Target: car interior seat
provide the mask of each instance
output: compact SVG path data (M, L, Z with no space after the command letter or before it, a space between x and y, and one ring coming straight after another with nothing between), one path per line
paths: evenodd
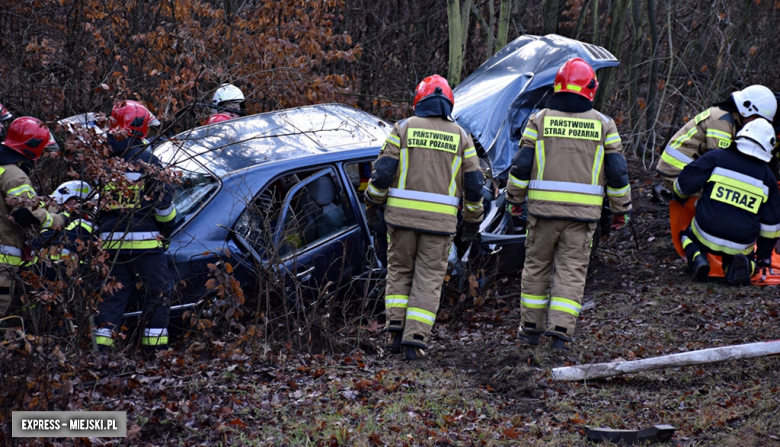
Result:
M346 221L346 217L340 205L334 203L337 199L337 189L331 176L326 175L317 179L307 186L308 194L320 208L320 212L315 215L313 219L305 226L303 231L304 239L307 243L326 237L338 231L345 226Z

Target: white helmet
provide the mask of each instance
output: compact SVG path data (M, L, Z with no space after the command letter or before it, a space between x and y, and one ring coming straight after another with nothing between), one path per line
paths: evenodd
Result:
M771 122L774 118L777 108L777 101L771 90L764 86L760 85L752 85L742 90L734 92L732 96L739 113L744 117L748 117L754 115L758 115L766 119Z
M765 162L769 162L772 157L772 152L776 143L776 138L773 126L767 121L763 119L756 119L746 124L737 134L736 146L739 151L745 154L759 159Z
M57 203L61 205L71 198L77 197L83 200L87 198L92 189L86 181L74 180L62 183L51 196L51 197L55 199Z
M237 87L229 83L225 83L220 86L216 91L213 96L212 101L212 105L221 105L226 102L243 102L245 98L243 92Z

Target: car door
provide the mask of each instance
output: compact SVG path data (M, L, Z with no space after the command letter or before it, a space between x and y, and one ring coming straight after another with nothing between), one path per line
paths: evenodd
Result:
M256 198L253 210L249 207L235 228L236 239L260 264L270 268L284 277L284 295L292 301L307 303L330 296L348 283L355 272L362 272L365 268L364 254L366 250L365 234L356 217L356 210L334 166L325 165L282 174L263 188Z

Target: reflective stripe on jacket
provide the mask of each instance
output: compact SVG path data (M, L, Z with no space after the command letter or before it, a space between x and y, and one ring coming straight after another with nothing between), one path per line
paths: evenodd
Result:
M565 112L548 108L540 111L530 117L520 143L521 151L533 152L529 154L518 153L508 179L507 196L510 203L522 203L527 196L529 213L537 217L591 221L599 221L605 193L610 201L613 213L622 214L631 210L631 196L620 137L613 120L593 109L581 113Z
M722 149L730 146L735 137L736 129L734 118L732 113L718 107L712 107L698 114L693 120L689 120L672 138L662 154L657 166L656 171L665 176L674 178L689 164L695 159L701 156L711 149Z
M442 234L454 234L456 230L458 210L461 203L464 220L471 222L481 222L483 211L481 188L482 178L476 150L468 133L455 123L440 117L413 117L395 124L383 147L379 158L375 163L375 171L365 193L368 201L374 203L386 203L385 218L388 224L395 227ZM394 173L381 173L377 166L393 166L398 164Z
M112 150L112 156L122 158L125 162L135 163L136 169L125 173L125 178L114 184L109 184L104 186L108 209L102 209L96 220L101 230L100 237L103 241L103 248L109 250L163 250L161 232L176 218L176 209L172 202L173 187L158 180L154 173L149 174L144 163L154 168L162 168L159 160L150 151L146 150L143 141L133 138L118 141L110 134L108 140Z
M730 254L749 253L757 241L762 257L768 257L780 233L780 193L774 175L767 163L742 153L733 146L724 150L710 151L688 165L681 171L674 184L674 194L680 198L686 198L702 190L702 195L696 204L696 217L690 228L696 236L709 250Z

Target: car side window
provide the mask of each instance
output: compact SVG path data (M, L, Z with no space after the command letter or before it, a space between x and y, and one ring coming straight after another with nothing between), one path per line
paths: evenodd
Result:
M345 189L332 168L287 173L277 178L260 191L238 219L234 229L263 259L277 259L286 257L356 224Z
M281 258L301 251L350 227L356 225L354 214L350 208L345 189L332 169L325 169L310 177L305 184L291 192L292 196L285 200L286 207L283 214L283 223L279 251Z

